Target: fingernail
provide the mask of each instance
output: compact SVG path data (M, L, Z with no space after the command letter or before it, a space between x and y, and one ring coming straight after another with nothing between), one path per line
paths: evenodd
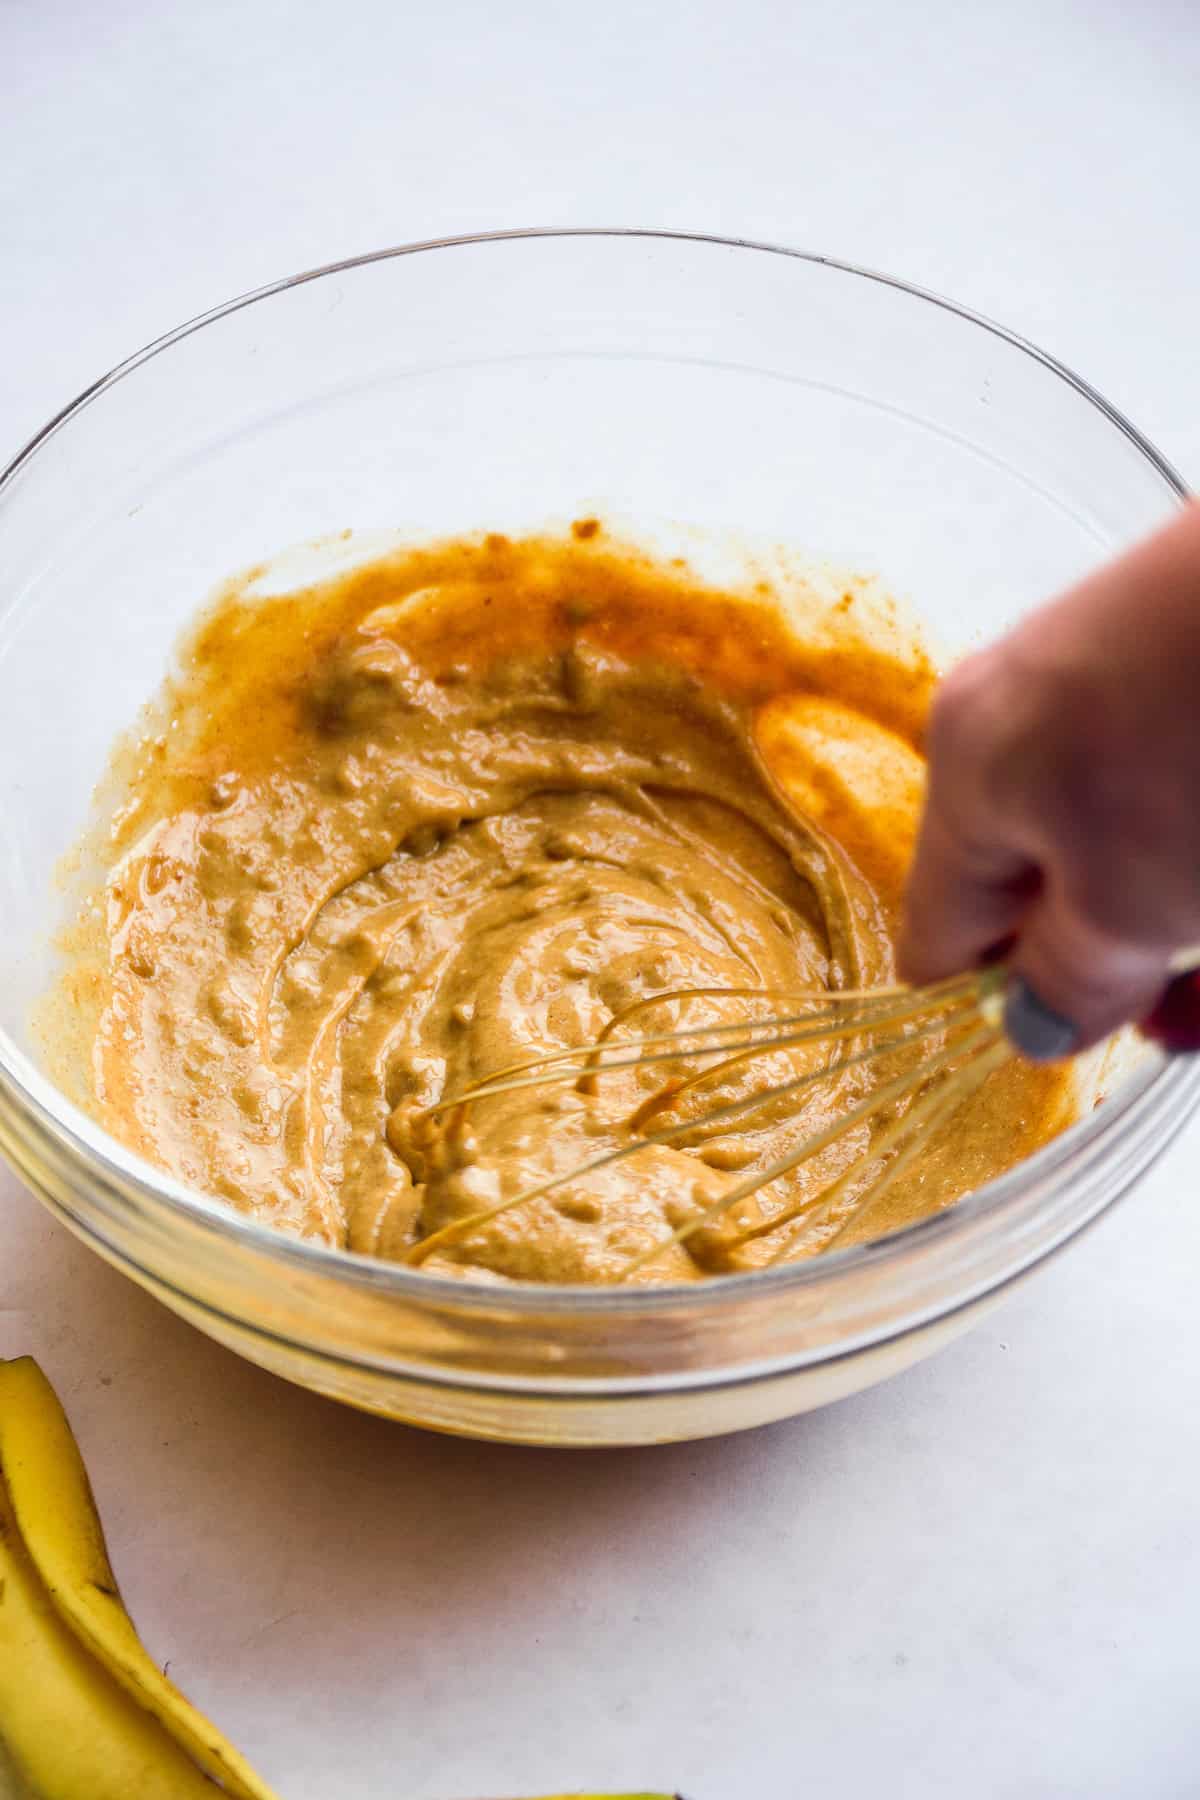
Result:
M1004 1029L1011 1042L1023 1054L1035 1061L1054 1061L1071 1055L1077 1046L1079 1034L1071 1022L1045 1004L1027 983L1018 977L1010 979L1006 995L1004 1014Z

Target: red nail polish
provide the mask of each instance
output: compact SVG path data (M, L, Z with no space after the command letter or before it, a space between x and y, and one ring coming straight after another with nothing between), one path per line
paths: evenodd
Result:
M1200 967L1176 976L1165 989L1149 1015L1138 1027L1142 1034L1171 1054L1200 1053Z

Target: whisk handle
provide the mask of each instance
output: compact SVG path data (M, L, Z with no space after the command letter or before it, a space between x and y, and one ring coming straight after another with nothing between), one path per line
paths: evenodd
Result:
M1165 989L1149 1015L1138 1025L1142 1035L1171 1054L1200 1053L1200 967L1194 967L1174 977Z

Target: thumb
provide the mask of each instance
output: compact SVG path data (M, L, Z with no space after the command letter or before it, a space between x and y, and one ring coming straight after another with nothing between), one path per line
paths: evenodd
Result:
M1018 1049L1037 1060L1051 1060L1095 1043L1123 1025L1147 1017L1168 980L1168 958L1163 951L1113 937L1089 921L1057 887L1048 887L1032 906L1008 962L1014 978L1005 1015L1006 1030Z

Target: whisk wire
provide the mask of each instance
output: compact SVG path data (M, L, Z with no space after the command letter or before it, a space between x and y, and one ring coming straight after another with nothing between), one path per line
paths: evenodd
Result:
M836 1073L859 1066L932 1037L945 1029L945 1017L940 1014L926 1024L838 1060L831 1068L809 1071L763 1093L742 1096L703 1115L639 1137L566 1172L559 1172L483 1210L444 1225L409 1248L405 1261L417 1267L436 1251L454 1245L508 1211L635 1155L647 1147L666 1144L691 1133L732 1122L770 1102L797 1095ZM786 1167L756 1178L746 1189L748 1193L795 1165L809 1149L786 1161ZM896 1086L897 1094L912 1086L912 1076L904 1076ZM666 1240L652 1248L653 1255L661 1254L672 1240ZM683 1229L684 1236L704 1222L702 1216ZM640 1257L625 1270L627 1275L642 1265ZM884 1105L878 1090L872 1101ZM855 1122L849 1115L843 1115L846 1125Z
M875 1210L927 1144L983 1084L1011 1055L1007 1041L993 1039L992 1043L981 1050L970 1067L952 1076L932 1093L919 1098L905 1117L909 1139L860 1196L821 1248L828 1251L853 1227L860 1227ZM801 1244L785 1245L772 1261L772 1266L801 1250L809 1240L807 1236Z
M617 1012L609 1019L586 1054L601 1048L616 1030L638 1014L662 1003L664 999L677 1000L701 998L743 998L773 1000L819 1000L832 1010L839 1004L864 1002L872 1004L893 999L912 999L914 991L908 984L885 984L836 990L815 987L693 986L644 995ZM926 1002L933 1004L939 995L950 990L970 990L980 985L981 977L977 972L946 977L919 990ZM744 1028L745 1021L710 1029L732 1031ZM689 1036L691 1031L683 1030L667 1036Z
M829 1248L868 1219L932 1137L1012 1053L1002 1028L1006 973L998 966L917 989L900 986L846 990L698 987L646 995L614 1015L591 1045L552 1052L509 1065L421 1110L416 1117L431 1119L491 1096L570 1083L586 1094L606 1074L676 1062L718 1059L679 1077L669 1075L624 1121L629 1139L570 1169L561 1169L508 1197L439 1227L409 1249L406 1260L417 1266L437 1251L462 1242L497 1218L646 1150L739 1124L747 1128L759 1109L795 1099L819 1083L940 1037L944 1041L915 1068L909 1066L765 1167L755 1170L626 1263L620 1277L627 1280L696 1234L719 1223L732 1209L811 1160L849 1132L877 1120L865 1154L829 1183L720 1240L725 1257L757 1240L770 1238L801 1222L801 1232L786 1235L766 1266ZM810 1043L848 1044L846 1052L815 1068L648 1133L645 1122L685 1095L770 1053ZM809 1003L805 1010L757 1019L726 1021L616 1039L615 1032L662 1002L717 997ZM864 1176L868 1177L838 1219L839 1204ZM853 1045L867 1033L874 1040L862 1049ZM894 1118L882 1118L892 1107L902 1107Z
M1001 1052L1000 1061L1007 1055L1007 1047L981 1034L973 1043L962 1046L961 1054L968 1058L968 1068L946 1071L931 1091L919 1096L908 1111L883 1129L872 1147L871 1162L881 1164L873 1180L852 1203L845 1218L839 1223L837 1235L858 1221L864 1208L870 1209L881 1201L941 1124L957 1110L964 1097L963 1084L970 1082L979 1063L986 1061L993 1050ZM857 1170L852 1169L816 1198L811 1215L801 1214L806 1227L800 1239L783 1245L768 1266L815 1246L815 1240L829 1222Z
M859 1123L865 1122L912 1091L913 1077L907 1071L888 1082L780 1158L733 1187L707 1207L626 1264L623 1274L627 1277L649 1265L674 1244L681 1244L700 1230L719 1221L730 1209L819 1153ZM923 1074L928 1077L946 1067L957 1058L977 1050L993 1033L986 1025L967 1035L967 1041L957 1038L925 1063ZM800 1216L821 1199L808 1196L791 1207L743 1233L734 1243L739 1244L772 1232ZM873 1060L886 1053L883 1046L864 1051L841 1066ZM926 1032L910 1034L907 1041L916 1041L941 1029L941 1021ZM843 1188L854 1171L839 1179Z
M861 1009L847 1018L832 1006L814 1012L789 1014L766 1020L698 1026L626 1041L611 1047L624 1053L598 1063L607 1048L600 1040L584 1048L566 1049L511 1065L422 1109L418 1118L433 1117L475 1100L557 1083L574 1083L585 1077L674 1061L688 1044L690 1057L794 1047L807 1041L832 1041L935 1012L974 1011L978 984L961 978L938 986L941 992L932 996L905 988L846 991L834 997L838 1003L855 1002ZM739 994L769 997L771 990L713 989L680 990L679 994ZM760 1030L771 1035L748 1040L747 1033ZM709 1037L719 1040L712 1044L696 1044L694 1040ZM674 994L654 996L655 1001L679 996ZM565 1064L583 1064L579 1067L560 1067Z

